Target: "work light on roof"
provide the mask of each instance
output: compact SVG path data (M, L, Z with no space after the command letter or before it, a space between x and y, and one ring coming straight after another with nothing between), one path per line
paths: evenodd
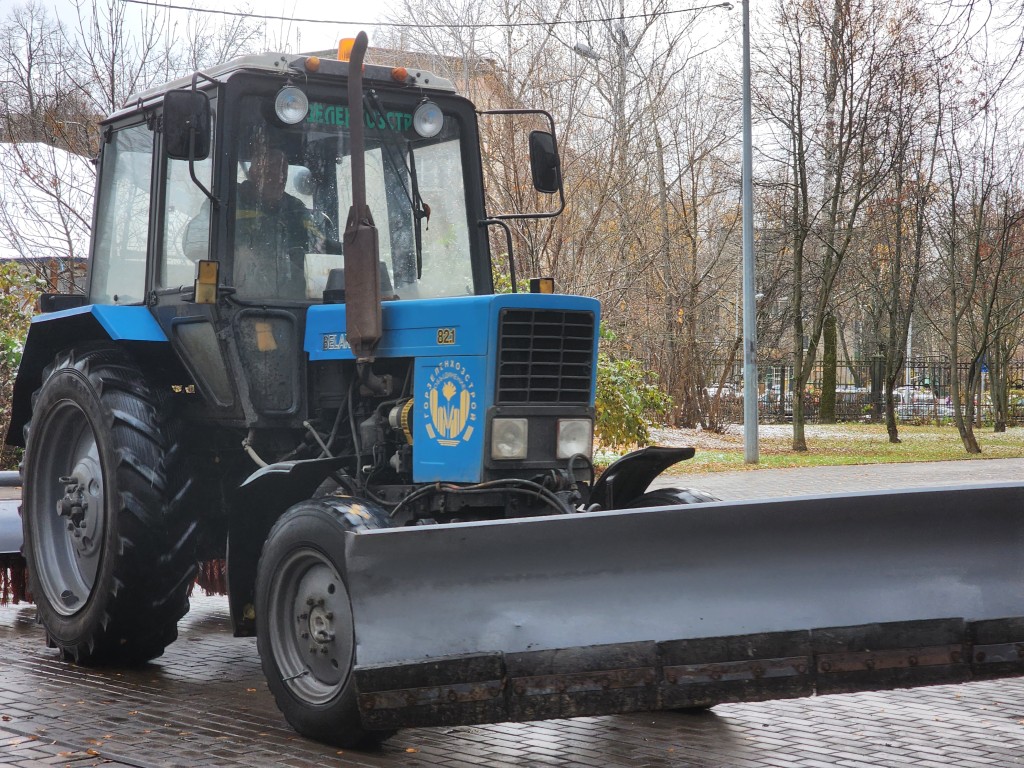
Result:
M417 134L424 138L432 138L438 135L443 127L444 117L442 110L433 102L425 100L416 107L413 116L413 126Z
M308 100L304 92L296 86L285 86L278 93L275 100L275 111L278 118L285 124L292 125L299 123L308 115Z

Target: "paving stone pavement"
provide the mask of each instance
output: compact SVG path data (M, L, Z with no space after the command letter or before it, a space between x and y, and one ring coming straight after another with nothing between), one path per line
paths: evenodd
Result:
M121 766L181 768L188 766L393 766L461 768L507 766L751 768L755 767L850 768L962 766L968 768L1024 766L1024 678L885 692L821 696L809 699L719 706L700 715L666 712L517 724L405 730L374 752L341 751L300 738L282 721L263 680L253 640L232 638L225 598L198 596L180 628L180 637L159 660L139 670L96 670L62 663L46 644L29 605L0 607L0 766ZM688 474L674 484L703 488L723 498L731 498L1024 479L1024 460L992 460L933 464L750 471L703 475Z

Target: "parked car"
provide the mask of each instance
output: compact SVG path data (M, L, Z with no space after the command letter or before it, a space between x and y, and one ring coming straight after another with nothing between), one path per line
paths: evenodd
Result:
M711 385L705 388L705 394L709 399L713 399L720 393L721 400L741 399L743 395L742 390L730 383L725 383L719 389L718 385Z
M931 390L908 386L904 386L894 389L895 410L898 418L904 420L926 420L932 418L950 418L954 415L952 406L938 399Z

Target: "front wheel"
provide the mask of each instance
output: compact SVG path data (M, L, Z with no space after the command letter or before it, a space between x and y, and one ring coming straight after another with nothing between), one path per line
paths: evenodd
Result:
M287 720L301 735L340 747L372 746L391 735L391 731L370 731L362 728L357 705L353 671L355 659L355 630L343 562L346 531L389 527L388 515L350 498L330 496L297 503L280 518L269 534L260 559L256 584L257 642L264 674L277 704Z
M719 501L720 499L706 492L690 488L673 488L669 487L648 491L625 507L630 509L681 505Z

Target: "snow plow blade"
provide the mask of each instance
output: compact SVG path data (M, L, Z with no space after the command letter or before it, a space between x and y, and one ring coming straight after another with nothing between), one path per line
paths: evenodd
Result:
M367 728L385 728L545 719L916 686L1024 673L1024 484L1013 484L732 502L352 533L347 540L346 562L356 626L356 683L360 713Z

